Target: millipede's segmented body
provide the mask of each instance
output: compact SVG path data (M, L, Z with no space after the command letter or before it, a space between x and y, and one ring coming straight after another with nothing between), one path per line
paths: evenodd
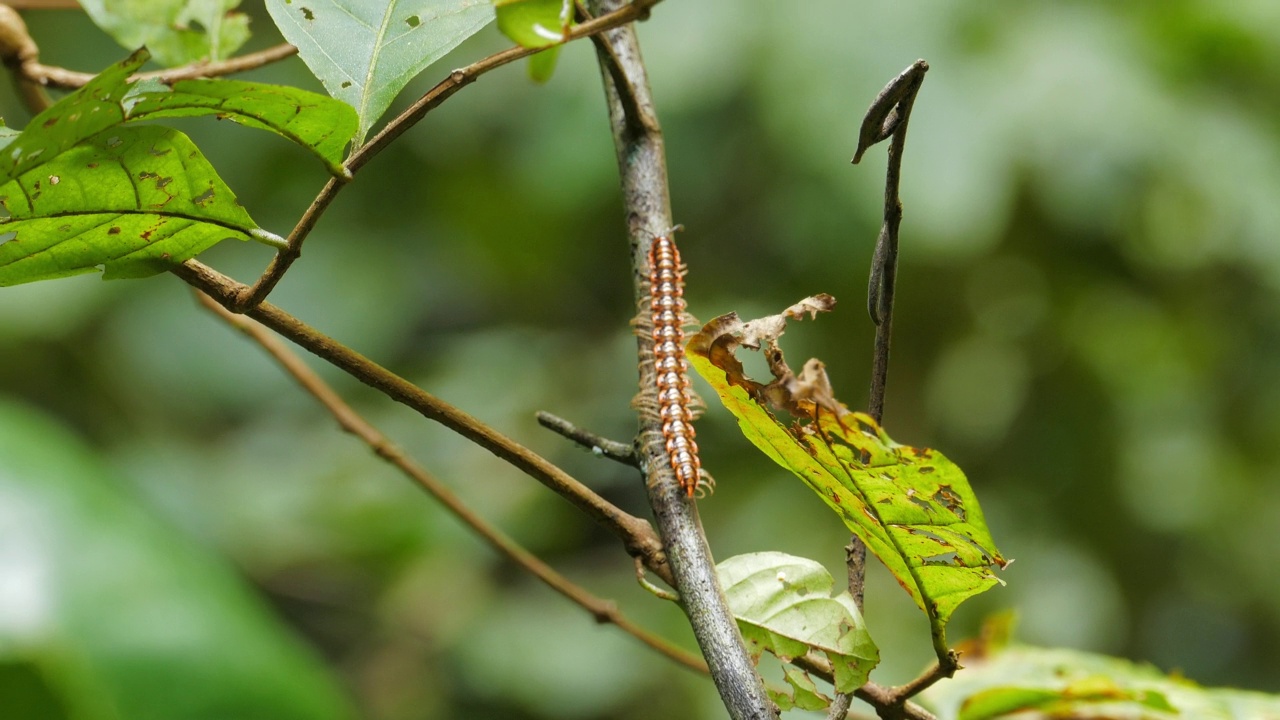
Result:
M683 296L684 269L681 264L679 252L671 235L654 238L649 254L650 274L650 306L652 317L655 365L662 432L672 469L683 490L692 498L699 485L702 475L693 425L693 399L684 350L683 320L685 307Z

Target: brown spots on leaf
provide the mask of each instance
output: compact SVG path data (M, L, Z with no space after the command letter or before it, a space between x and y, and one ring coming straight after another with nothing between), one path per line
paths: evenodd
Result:
M169 260L171 257L170 253L166 252L163 252L160 257L160 259L165 260Z
M147 149L150 155L157 157L162 157L166 155L171 152L171 148L157 149L154 145Z
M91 162L87 164L87 168L92 169L96 169L99 165L95 162Z
M966 512L959 496L949 485L940 485L938 490L933 494L932 499L934 502L948 509L962 521L967 519Z
M935 472L936 468L932 466L923 466L918 468L918 472L922 474L929 474Z
M122 229L118 226L113 226L107 231L108 235L116 235L120 233Z

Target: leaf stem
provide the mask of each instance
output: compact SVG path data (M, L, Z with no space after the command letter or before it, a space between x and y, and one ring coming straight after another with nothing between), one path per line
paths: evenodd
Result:
M253 239L263 244L279 249L287 247L287 239L261 228L255 228L247 232Z

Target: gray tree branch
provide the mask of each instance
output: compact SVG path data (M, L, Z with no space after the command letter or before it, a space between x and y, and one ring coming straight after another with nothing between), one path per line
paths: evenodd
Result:
M641 467L647 470L648 495L684 608L730 716L736 720L777 718L777 712L765 691L728 607L692 500L681 489L669 465L657 414L641 412L638 448ZM648 252L652 239L673 227L663 140L648 86L647 74L633 27L629 25L600 34L597 45L618 158L632 259L634 292L638 304L648 297L647 279ZM638 340L641 392L651 394L654 408L658 405L651 338L641 335ZM596 14L614 11L626 4L620 0L589 0L586 11Z

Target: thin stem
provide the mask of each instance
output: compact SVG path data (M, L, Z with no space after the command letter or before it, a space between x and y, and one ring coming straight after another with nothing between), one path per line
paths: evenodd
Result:
M693 501L680 488L669 463L657 412L641 411L637 447L642 467L647 469L647 488L652 509L666 548L683 606L729 715L736 720L778 717L752 662L721 589ZM673 227L663 140L634 28L629 26L606 32L600 37L605 50L598 52L619 166L631 253L634 295L638 303L647 298L647 259L652 239ZM640 407L658 407L652 337L642 333L637 337L642 400ZM594 23L618 8L620 0L593 0L587 3L587 11L602 16L587 23Z
M141 73L132 76L131 80L157 79L166 83L189 79L218 77L250 71L288 58L297 53L297 48L286 42L263 50L216 62L200 61L179 67ZM33 58L21 66L20 71L26 78L45 86L67 89L76 89L88 83L96 75L42 64Z
M272 305L264 303L246 314L298 345L346 372L356 379L469 439L529 475L569 501L619 538L631 556L642 558L649 569L665 581L673 582L661 541L649 523L618 508L542 457L455 407L431 395L404 379ZM245 286L195 260L190 260L171 271L190 285L205 293L229 310Z
M614 603L597 597L569 580L472 511L447 487L415 462L349 405L274 334L263 325L228 311L207 295L197 292L197 297L203 306L261 346L308 393L317 399L331 414L342 429L363 441L374 453L394 466L442 505L459 520L468 526L497 551L591 614L598 623L615 625L647 646L688 669L705 674L709 671L704 661L636 625L620 612Z
M581 428L553 414L540 411L536 416L540 425L566 438L597 455L633 467L638 467L635 450L632 445L608 439Z
M889 689L872 682L868 682L853 692L855 697L873 706L882 720L938 720L934 715L920 706L896 695ZM830 663L824 658L811 653L791 660L791 664L830 683L834 683L834 674Z

